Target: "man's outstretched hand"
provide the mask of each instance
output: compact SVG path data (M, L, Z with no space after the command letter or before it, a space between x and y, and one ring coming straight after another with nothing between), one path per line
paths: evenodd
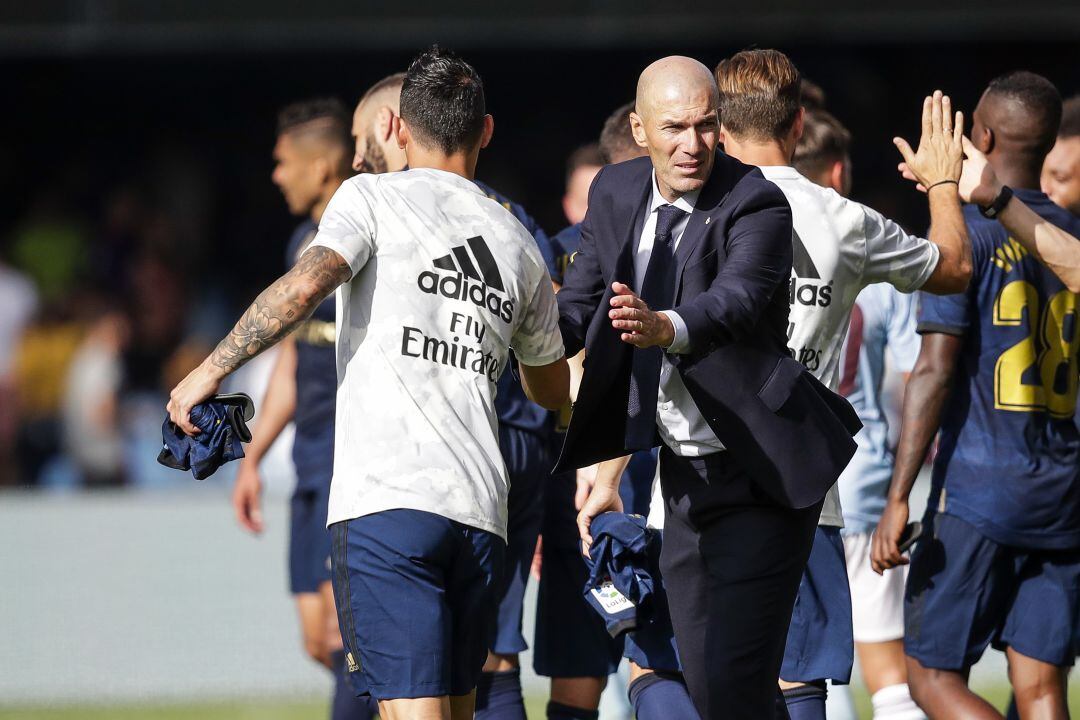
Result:
M618 487L605 483L601 483L594 486L577 517L577 524L582 544L582 554L588 557L593 539L590 532L592 520L601 514L610 511L623 512L623 504L619 494Z
M622 283L616 282L611 286L616 295L610 299L612 309L608 312L614 329L621 331L621 340L636 347L645 348L656 346L664 348L671 346L675 336L674 327L669 317L663 313L650 310L646 303L628 286Z
M944 182L959 182L963 160L963 115L959 111L953 115L950 98L936 90L933 95L925 98L922 113L922 130L918 149L914 152L907 141L897 136L892 140L904 158L899 168L904 176L917 182L922 190Z

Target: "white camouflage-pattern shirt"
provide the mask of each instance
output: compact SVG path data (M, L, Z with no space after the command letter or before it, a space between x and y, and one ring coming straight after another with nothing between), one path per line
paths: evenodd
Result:
M434 513L506 538L508 478L499 448L494 399L497 378L506 366L510 346L521 364L536 366L551 364L563 356L557 306L548 273L532 235L504 208L464 177L438 170L423 168L379 175L361 175L344 182L328 205L312 245L332 249L348 262L354 277L338 291L337 369L338 379L334 469L327 524L391 509L414 509Z
M897 224L868 207L812 182L788 166L761 166L762 174L782 190L791 206L793 225L793 268L789 288L790 312L788 334L789 352L831 390L837 391L839 384L839 364L853 306L862 288L875 283L889 283L904 294L917 290L930 278L937 266L940 254L937 246L925 239L910 235ZM838 490L835 484L826 495L820 525L843 527Z

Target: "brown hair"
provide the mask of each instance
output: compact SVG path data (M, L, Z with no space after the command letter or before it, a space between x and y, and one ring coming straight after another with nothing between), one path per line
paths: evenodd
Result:
M583 167L602 167L605 163L602 157L597 143L589 143L578 148L569 156L566 166L566 183L569 184L571 178L576 171Z
M715 71L720 97L720 119L726 130L741 139L770 140L779 138L793 126L801 105L801 76L792 62L782 53L776 50L745 50L719 63Z
M834 162L845 160L848 156L851 140L850 132L833 116L823 109L807 110L802 136L795 150L793 164L800 173L808 177L819 174Z

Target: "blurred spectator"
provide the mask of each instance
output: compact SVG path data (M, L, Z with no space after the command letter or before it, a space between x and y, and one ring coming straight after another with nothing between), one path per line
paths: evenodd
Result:
M25 276L0 262L0 486L13 484L16 480L14 456L18 423L16 388L13 372L16 350L22 334L37 310L38 296L35 285Z
M123 451L119 417L123 369L122 354L129 337L128 320L118 312L110 310L91 325L69 365L62 404L63 446L78 471L82 483L88 487L121 485L124 479Z
M15 230L11 246L11 257L13 264L32 278L46 304L60 302L77 284L85 267L87 254L86 239L81 223L72 220L62 201L50 191L39 196L24 222Z
M600 153L599 146L595 143L591 143L579 148L571 154L567 162L566 183L562 204L565 215L570 224L578 224L584 219L588 205L588 193L594 178L604 164Z

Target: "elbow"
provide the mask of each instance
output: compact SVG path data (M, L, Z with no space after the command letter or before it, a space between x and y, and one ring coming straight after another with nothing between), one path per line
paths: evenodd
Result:
M948 267L942 267L932 288L924 288L936 294L943 295L964 293L968 289L973 273L973 265L970 259L954 262Z
M564 358L546 372L542 383L523 383L526 394L530 400L544 408L553 411L561 409L570 401L570 377L569 366Z

